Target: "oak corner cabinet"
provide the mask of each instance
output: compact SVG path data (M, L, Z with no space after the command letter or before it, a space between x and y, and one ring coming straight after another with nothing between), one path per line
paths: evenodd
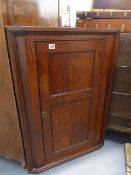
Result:
M115 29L97 29L63 28L52 28L48 29L40 27L6 27L6 33L8 45L10 63L19 117L26 160L26 164L29 171L34 173L38 173L89 152L101 147L103 143L107 119L107 114L112 88L112 83L114 75L116 60L117 49L119 34L119 30Z

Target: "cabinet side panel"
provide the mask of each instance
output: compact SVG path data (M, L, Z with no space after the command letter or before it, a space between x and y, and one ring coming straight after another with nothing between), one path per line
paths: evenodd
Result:
M8 157L19 161L23 163L25 162L25 160L23 150L23 146L21 136L20 127L18 117L15 100L13 89L12 80L11 80L9 64L8 60L8 56L6 46L4 32L2 20L3 5L3 1L1 0L0 1L0 48L0 155Z

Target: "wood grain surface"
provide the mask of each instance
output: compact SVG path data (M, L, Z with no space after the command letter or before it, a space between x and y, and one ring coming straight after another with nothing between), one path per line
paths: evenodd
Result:
M107 122L107 113L109 105L116 62L116 57L119 35L119 30L115 29L97 29L63 28L26 27L7 27L6 30L8 38L8 42L10 57L11 67L13 78L15 92L16 94L20 120L22 129L23 139L27 163L28 171L37 173L45 170L101 147L103 143Z
M10 69L9 65L8 56L6 45L5 37L4 32L4 28L2 20L3 8L3 2L4 1L0 0L0 155L5 156L9 158L17 160L24 164L25 162L25 160L23 150L23 146L22 141L20 128L18 116L15 99Z
M58 27L58 12L59 14L58 7L58 0L39 0L35 1L33 0L20 0L22 1L16 0L4 0L5 9L4 14L4 24L7 25L14 25L31 26L35 26L54 27Z

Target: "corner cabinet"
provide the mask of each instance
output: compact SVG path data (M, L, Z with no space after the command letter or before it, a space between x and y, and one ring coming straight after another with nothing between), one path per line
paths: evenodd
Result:
M107 114L111 93L116 61L117 44L119 36L119 31L114 29L109 30L70 28L58 28L46 29L39 27L7 27L6 30L12 74L14 84L14 88L18 110L27 166L30 172L40 172L62 163L66 161L77 157L99 148L102 146L105 132L107 118Z

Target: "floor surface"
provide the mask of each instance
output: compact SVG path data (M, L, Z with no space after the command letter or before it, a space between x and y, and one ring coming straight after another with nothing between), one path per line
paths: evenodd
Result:
M125 164L124 149L123 144L127 142L129 143L130 142L131 144L131 136L123 134L120 134L112 132L108 132L106 138L104 146L102 148L98 150L88 154L81 157L68 162L42 173L39 175L125 175ZM24 169L20 167L19 163L15 161L8 160L2 157L0 157L0 175L29 175L27 171L27 170Z

